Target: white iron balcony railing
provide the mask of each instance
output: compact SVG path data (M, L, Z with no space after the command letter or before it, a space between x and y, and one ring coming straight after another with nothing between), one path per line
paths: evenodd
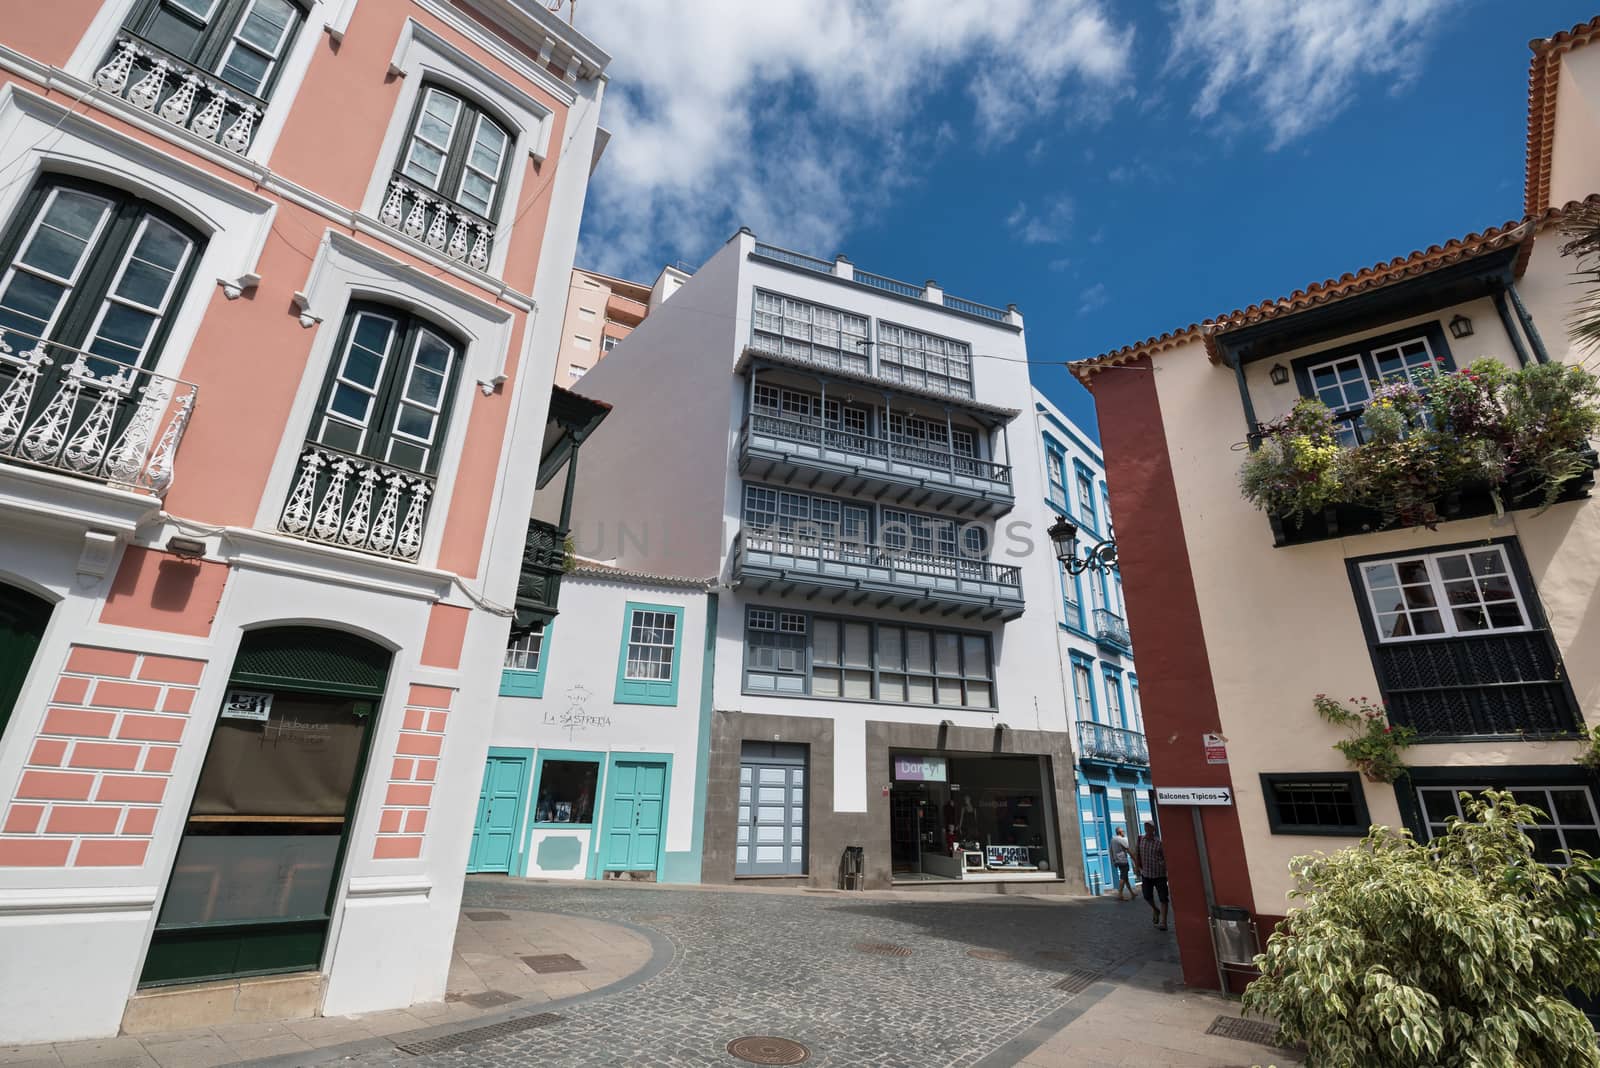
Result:
M1092 722L1078 722L1079 759L1086 759L1147 766L1150 762L1146 737L1140 732Z
M300 459L293 487L278 524L279 531L299 538L407 561L415 561L420 552L434 478L308 442Z
M836 538L805 533L746 528L739 536L745 553L768 554L805 561L862 567L881 574L882 580L892 583L925 578L937 580L941 588L990 594L998 592L1009 598L1022 598L1019 567L964 556L927 553L899 547L875 545L848 538Z
M251 144L256 126L265 110L265 101L233 86L137 35L125 32L120 35L109 59L96 73L93 80L101 90L234 153L243 154Z
M902 439L874 437L808 421L755 412L749 417L744 437L748 443L750 434L767 435L798 444L815 445L847 454L862 460L898 461L918 467L1009 486L1011 482L1011 470L1009 466Z
M1100 644L1109 644L1125 649L1131 649L1131 636L1126 622L1123 617L1105 609L1097 609L1094 613L1095 638Z
M489 264L493 233L488 220L451 202L398 173L391 177L389 190L379 214L379 222L479 271L486 270Z
M195 385L71 350L62 353L48 344L19 354L0 341L0 462L38 467L163 497L173 480L175 456L198 394ZM71 361L54 374L55 361L45 355L45 348Z

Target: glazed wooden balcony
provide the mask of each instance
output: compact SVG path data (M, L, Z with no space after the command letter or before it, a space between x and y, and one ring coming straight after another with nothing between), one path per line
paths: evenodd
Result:
M1078 753L1081 760L1130 765L1149 766L1149 756L1146 738L1141 732L1090 722L1078 722Z
M19 354L0 343L0 463L33 467L162 497L173 481L175 457L199 392L196 385L71 351L55 356L69 361L59 375L50 373L56 363L45 351L56 352L49 344Z
M761 591L831 595L827 603L931 611L973 619L1008 620L1021 616L1024 607L1019 568L977 559L921 553L840 539L746 529L736 537L733 547L736 580Z
M767 483L818 485L818 480L833 477L829 490L886 499L894 503L959 515L994 516L1010 511L1015 501L1010 466L939 449L826 427L815 422L759 413L748 415L739 434L740 473Z
M553 524L537 520L531 520L527 532L514 607L512 637L517 638L532 632L540 631L556 616L561 581L566 569L566 531Z

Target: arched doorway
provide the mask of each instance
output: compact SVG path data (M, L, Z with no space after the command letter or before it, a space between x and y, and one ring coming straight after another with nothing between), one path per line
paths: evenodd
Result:
M50 602L14 586L0 584L0 738L2 738L33 661L52 610Z
M248 632L241 643L197 786L140 983L154 985L316 969L320 964L373 728L381 704L390 661L389 651L346 632L296 626Z

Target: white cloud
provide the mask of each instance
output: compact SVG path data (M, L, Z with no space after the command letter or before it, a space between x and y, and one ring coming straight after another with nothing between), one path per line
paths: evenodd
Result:
M653 0L609 0L579 6L579 28L614 55L601 121L614 135L591 186L582 261L606 272L649 273L664 251L695 262L744 223L769 240L828 256L853 222L879 207L896 188L919 180L953 141L948 121L932 122L925 103L936 93L954 86L966 89L978 137L991 144L1012 139L1021 123L1062 115L1085 115L1105 107L1129 76L1132 30L1112 23L1104 0L991 0L983 4L930 4L917 0L861 4L846 0L708 0L671 4Z
M1079 303L1078 314L1083 315L1091 313L1106 305L1110 301L1106 285L1102 283L1097 283L1082 291L1079 296Z
M1042 211L1032 212L1026 203L1022 202L1007 216L1006 224L1016 238L1024 244L1054 244L1063 242L1069 234L1075 208L1071 197L1059 196L1046 203Z
M1402 88L1421 74L1421 58L1432 30L1446 13L1448 0L1201 0L1177 0L1170 67L1201 72L1205 80L1191 111L1201 119L1218 115L1229 95L1246 94L1248 108L1270 132L1269 145L1276 149L1336 116L1353 99L1362 78L1386 78L1393 90Z

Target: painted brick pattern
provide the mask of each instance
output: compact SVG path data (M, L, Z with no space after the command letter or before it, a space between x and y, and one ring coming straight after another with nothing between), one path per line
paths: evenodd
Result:
M373 859L415 859L421 854L438 767L454 690L414 683L410 688L403 721L392 760Z
M189 723L195 692L207 662L85 646L73 646L11 799L0 819L0 867L137 867L146 859L160 806L167 801L170 774Z

